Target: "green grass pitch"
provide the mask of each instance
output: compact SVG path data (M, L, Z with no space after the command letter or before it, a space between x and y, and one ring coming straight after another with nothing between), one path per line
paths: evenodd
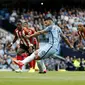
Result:
M85 85L85 72L60 72L54 71L50 71L45 74L38 74L37 72L33 73L24 72L22 73L8 72L0 72L0 85Z

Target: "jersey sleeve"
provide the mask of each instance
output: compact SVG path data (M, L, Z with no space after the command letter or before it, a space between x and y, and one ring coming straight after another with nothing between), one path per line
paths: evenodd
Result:
M52 26L48 26L50 27L46 27L44 30L44 31L49 32L52 28Z
M61 34L63 33L60 27L58 27L58 33Z

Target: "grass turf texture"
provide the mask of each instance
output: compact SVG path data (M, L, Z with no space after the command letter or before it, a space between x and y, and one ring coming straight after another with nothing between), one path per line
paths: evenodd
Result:
M45 73L47 74L38 74L37 72L35 73L31 73L25 72L21 73L9 72L0 72L0 85L85 85L85 72L64 72L50 71L50 72Z

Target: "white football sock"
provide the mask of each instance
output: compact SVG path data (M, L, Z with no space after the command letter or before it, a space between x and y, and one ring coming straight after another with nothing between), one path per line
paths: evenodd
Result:
M25 64L31 61L35 58L35 54L33 52L32 54L23 60L21 61L24 65Z

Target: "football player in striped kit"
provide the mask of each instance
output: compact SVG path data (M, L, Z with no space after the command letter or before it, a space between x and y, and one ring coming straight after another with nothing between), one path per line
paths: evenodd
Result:
M26 36L29 35L34 34L34 31L32 29L28 29L26 26L22 26L22 22L20 21L18 21L17 26L16 30L15 28L15 34L14 32L15 37L13 41L13 43L12 43L7 47L11 47L19 38L20 40L20 44L18 45L20 45L18 49L17 50L17 57L16 55L17 60L22 60L29 55L26 55L29 54L30 55L33 51L33 44L37 44L37 42L36 38L32 39L34 38L27 39L24 37L22 36ZM29 72L35 72L34 67L35 69L35 60L34 60L30 62L29 61L30 68ZM22 70L20 70L21 68L18 70L16 70L17 72Z
M32 54L33 50L33 46L36 51L39 47L39 44L36 38L35 37L28 39L27 39L23 36L27 36L35 33L35 31L32 27L31 29L29 28L28 27L28 23L26 22L25 21L23 26L22 27L22 22L19 21L17 24L17 28L15 30L15 37L13 41L13 43L11 43L12 44L8 46L11 47L12 45L13 44L15 43L17 39L20 39L20 45L18 49L17 50L17 57L16 55L17 59L18 60L22 60L28 56L27 54L30 54L28 55ZM44 62L40 61L38 61L38 65L40 70L40 73L46 73L46 68L44 64ZM29 61L30 68L29 72L35 72L35 60L34 60L30 62ZM21 71L21 67L19 70L15 70L18 72Z

